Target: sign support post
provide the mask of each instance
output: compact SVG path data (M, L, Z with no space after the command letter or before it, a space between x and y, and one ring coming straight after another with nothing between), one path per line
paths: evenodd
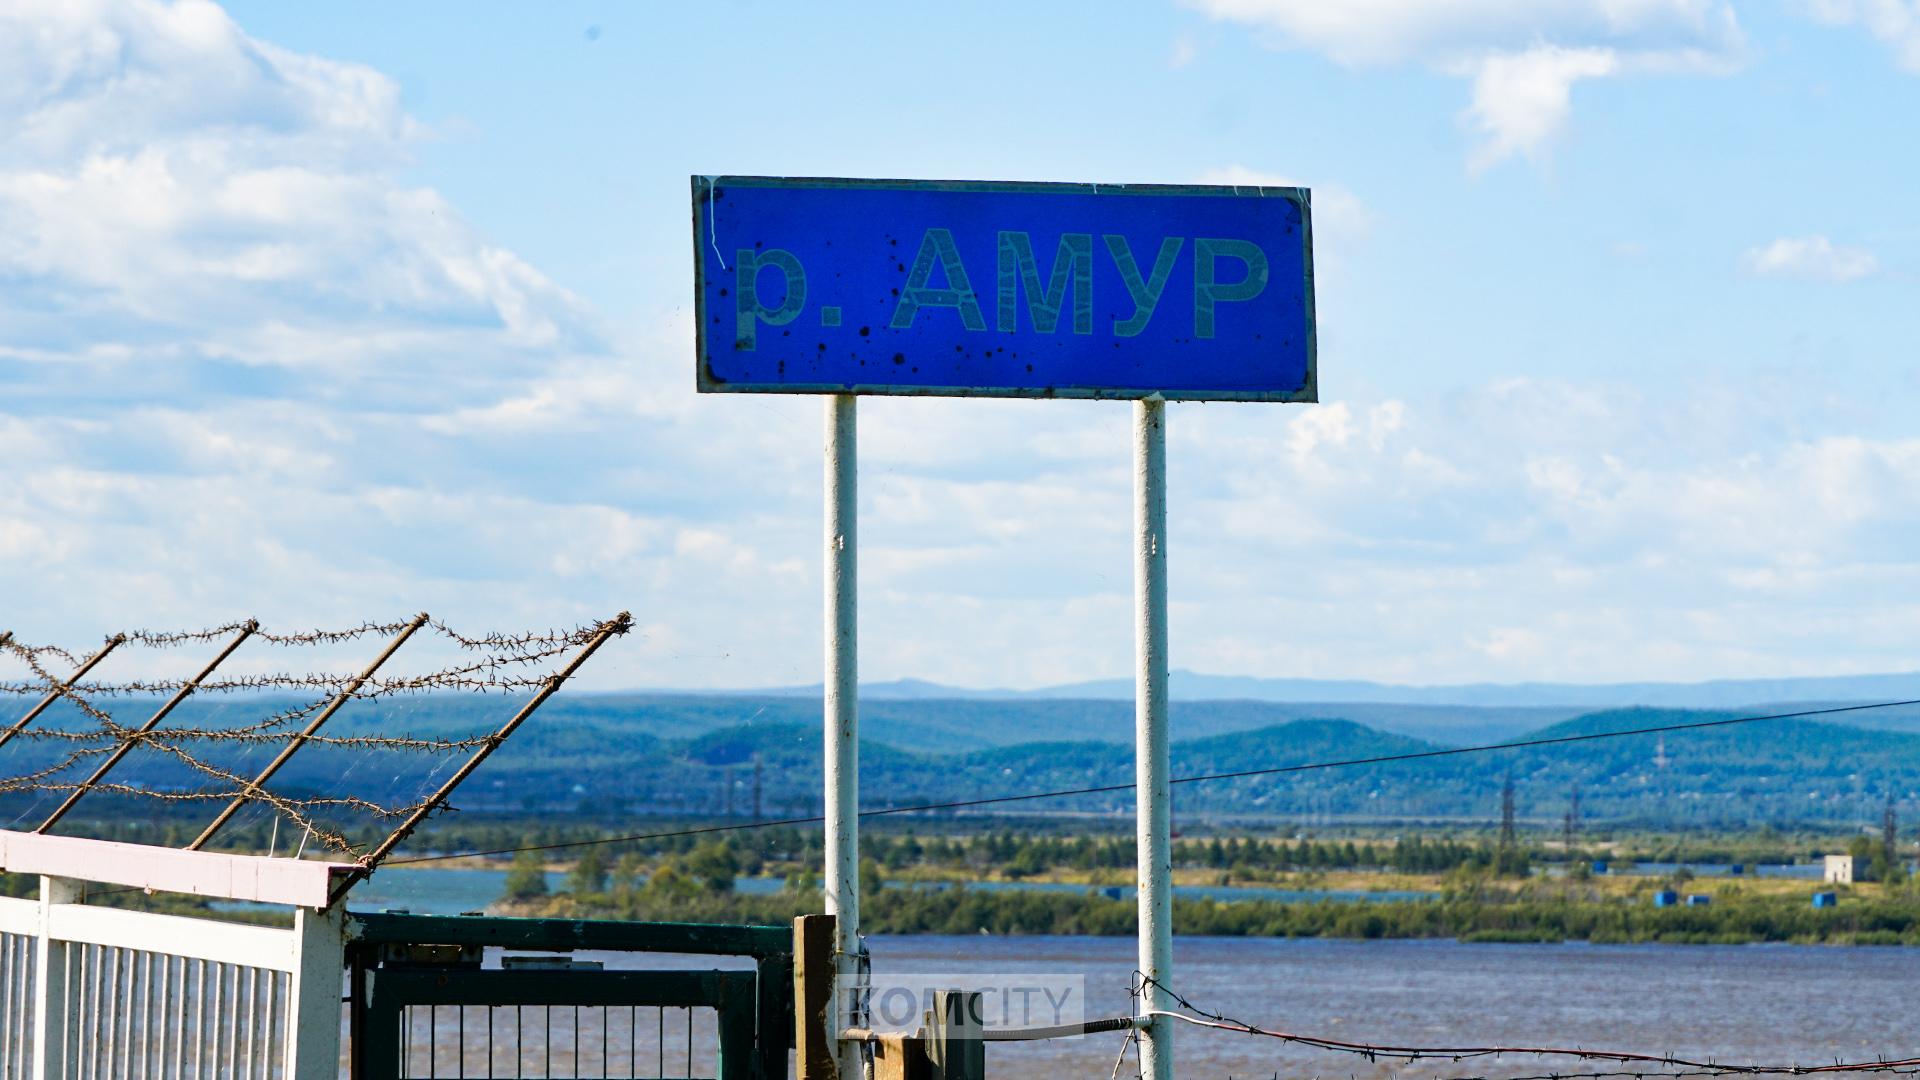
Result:
M1172 1001L1165 432L1166 401L1311 402L1318 400L1310 192L1292 187L1112 185L729 176L692 176L697 385L699 392L828 394L825 448L825 907L835 917L832 1039L865 1021L866 959L859 935L855 400L857 395L1125 399L1134 404L1137 881L1142 1009L1167 1012ZM1141 1029L1144 1076L1172 1080L1172 1031L1167 1017L1154 1017ZM840 1040L836 1050L842 1080L861 1076L861 1045Z
M1134 403L1136 719L1136 816L1138 880L1138 966L1143 975L1142 1006L1152 1010L1169 1011L1172 954L1168 683L1165 418L1165 401L1147 398ZM1141 1073L1148 1080L1172 1080L1172 1033L1170 1019L1158 1015L1141 1030Z
M825 913L835 916L834 983L830 1037L836 1039L841 1078L862 1076L860 1043L837 1039L841 1030L862 1024L859 1013L862 948L859 931L857 584L857 453L856 396L838 393L825 399L825 550L824 573L825 611L824 745L825 793Z

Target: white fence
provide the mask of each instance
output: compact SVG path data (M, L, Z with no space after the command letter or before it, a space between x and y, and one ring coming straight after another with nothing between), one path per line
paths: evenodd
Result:
M0 1080L337 1080L339 1065L343 947L340 914L296 907L294 928L282 929L84 905L78 882L43 876L38 900L0 899Z

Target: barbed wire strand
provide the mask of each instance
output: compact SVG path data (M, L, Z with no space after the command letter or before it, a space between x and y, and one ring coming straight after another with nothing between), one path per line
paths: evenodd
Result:
M11 632L0 632L0 655L13 655L32 672L32 681L0 683L0 694L34 694L64 701L96 725L88 730L13 727L10 736L71 744L75 747L51 765L26 774L0 778L0 793L66 793L68 803L87 790L175 804L227 800L230 813L244 803L260 803L324 846L350 856L362 852L343 833L319 823L315 811L344 809L379 819L401 819L414 825L449 794L445 789L403 805L388 805L353 794L294 796L277 793L187 750L184 743L280 744L284 749L310 743L342 749L432 754L495 749L505 738L497 731L451 738L424 738L406 734L322 735L313 730L285 731L289 725L350 701L435 691L531 691L543 697L558 688L556 673L514 675L510 669L529 667L632 626L630 615L565 631L465 635L423 613L404 623L367 623L344 629L277 633L262 630L251 620L190 631L133 631L107 640L156 649L169 649L244 635L242 639L296 647L334 644L426 626L477 657L437 671L386 679L351 675L275 673L223 679L155 679L79 685L88 666L66 648L19 643ZM233 728L127 726L95 702L95 698L172 693L176 695L295 689L327 691L329 696ZM212 789L161 788L94 777L80 784L56 778L87 759L107 755L110 765L143 745L216 784ZM67 661L80 670L63 680L46 668L48 657Z

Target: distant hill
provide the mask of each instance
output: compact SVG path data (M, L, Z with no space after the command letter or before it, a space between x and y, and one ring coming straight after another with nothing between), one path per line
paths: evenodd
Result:
M1272 773L1175 787L1176 814L1306 826L1328 817L1489 823L1497 818L1501 782L1513 775L1521 816L1550 827L1562 815L1577 784L1589 821L1668 825L1874 823L1889 792L1913 815L1920 810L1920 736L1804 720L1778 720L1654 736L1646 735L1382 764ZM620 815L652 813L750 813L746 799L759 755L764 814L782 816L818 813L821 752L820 730L814 719L769 721L763 716L750 725L655 743L637 760L606 754L591 763L568 758L565 773L554 773L547 754L552 731L529 730L488 766L492 793L580 789L547 805L551 810ZM1133 777L1132 747L1124 741L1073 738L1070 722L1044 723L1042 712L1024 712L1036 741L971 749L902 748L874 739L862 742L862 802L870 808L1129 784ZM1175 740L1171 753L1175 777L1274 769L1437 750L1440 744L1329 715ZM1623 730L1732 715L1634 708L1568 718L1530 734L1543 737ZM1125 790L1017 804L984 812L1124 817L1131 813L1132 792ZM598 736L607 747L621 744L623 724L611 725ZM483 809L491 796L478 790L462 804ZM1043 712L1055 703L1021 703Z
M1179 701L1173 709L1175 775L1259 772L1234 779L1177 786L1176 814L1310 827L1329 818L1487 823L1497 816L1499 785L1512 774L1523 819L1556 823L1578 785L1589 820L1657 825L1875 823L1889 793L1910 821L1920 810L1920 734L1795 719L1376 764L1294 770L1296 766L1426 752L1460 744L1407 730L1499 723L1504 739L1606 732L1743 715L1650 708L1590 712L1424 706ZM518 732L454 800L461 809L547 821L754 813L783 818L819 813L822 752L818 703L800 698L561 694ZM881 700L863 704L862 787L866 807L941 803L1039 791L1121 786L1120 790L1005 806L1004 812L1115 816L1131 813L1132 707L1112 700ZM272 786L290 794L354 794L390 803L415 799L447 772L452 754L362 753L317 745L296 756ZM404 734L425 738L467 737L497 724L515 704L501 697L423 696L348 708L328 728L329 735ZM271 702L227 698L186 702L173 722L207 729L252 723ZM131 756L116 779L168 790L195 790L207 785L168 759L143 751ZM68 747L58 738L21 738L0 751L0 777L23 775L52 764ZM270 743L203 749L236 774L249 774L273 751ZM0 795L0 818L34 821L58 791ZM72 731L89 723L56 711L43 722ZM94 806L108 813L117 800L102 793Z
M1424 686L1370 682L1212 675L1178 669L1170 676L1170 693L1175 700L1204 701L1244 700L1283 703L1383 704L1464 707L1595 709L1641 706L1676 708L1737 708L1764 703L1920 700L1920 673L1660 683L1654 682L1599 684L1533 683ZM861 693L867 700L1132 700L1134 683L1127 678L1074 683L1034 690L966 689L913 679L863 684ZM818 697L818 685L743 692L760 697Z

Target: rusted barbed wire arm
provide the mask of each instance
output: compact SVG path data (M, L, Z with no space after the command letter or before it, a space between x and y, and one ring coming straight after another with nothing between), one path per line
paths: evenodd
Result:
M15 737L67 743L69 749L55 765L26 774L0 778L0 792L37 791L61 793L68 797L36 831L49 832L89 791L181 804L222 803L227 805L192 846L208 847L219 829L249 802L259 803L305 832L307 838L361 862L363 877L427 818L444 809L455 787L576 672L607 638L630 631L633 620L625 611L614 619L565 632L464 636L423 613L406 623L366 623L348 630L269 634L255 621L199 631L120 633L86 663L57 646L24 646L9 632L0 632L0 654L16 656L32 673L33 682L0 682L0 694L39 695L47 699L0 736L0 745ZM367 750L472 754L449 781L424 800L388 806L350 794L288 796L272 792L268 783L299 747L312 744ZM462 738L418 738L405 734L327 735L321 729L348 701L443 691L529 694L530 699L500 729ZM254 639L270 645L316 645L350 640L386 629L395 636L378 659L356 675L325 673L244 675L215 680L214 673L245 640ZM193 678L92 682L78 690L82 677L113 648L125 644L164 649L211 639L231 630L236 636ZM163 727L163 721L189 696L225 692L320 689L326 695L237 727ZM377 672L412 635L429 628L477 654L440 671L381 680ZM108 774L135 749L143 745L212 782L192 788L160 789L114 779ZM219 742L278 744L275 762L264 772L247 778L195 755L187 747ZM315 810L344 809L403 824L371 850L316 820ZM130 694L168 696L166 703L140 726L129 727L89 699ZM88 730L27 727L43 710L63 698L96 724ZM558 673L518 675L513 670L536 671L541 661L579 650ZM101 757L106 760L79 784L59 779L66 770ZM47 670L46 658L60 657L77 670L65 679Z
M223 826L250 801L278 771L409 639L430 617L423 611L403 626L382 651L364 670L344 687L320 713L316 716L249 782L205 829L185 849L201 850Z
M111 652L127 639L123 634L111 637L70 676L45 695L42 700L0 735L0 748L4 746L28 726L56 701L72 692L74 686ZM12 641L12 632L7 632L0 644L17 648ZM36 660L31 660L33 667L40 668Z
M249 620L213 660L185 685L139 728L129 733L106 761L39 826L35 829L35 833L45 833L72 809L77 802L114 767L183 701L258 629L257 620Z
M630 613L624 612L600 625L591 638L562 670L548 677L539 692L523 706L390 835L374 850L360 860L360 868L344 877L331 898L336 902L368 875L431 814L442 806L450 795L500 745L529 717L543 705L610 637L627 633L633 625Z

